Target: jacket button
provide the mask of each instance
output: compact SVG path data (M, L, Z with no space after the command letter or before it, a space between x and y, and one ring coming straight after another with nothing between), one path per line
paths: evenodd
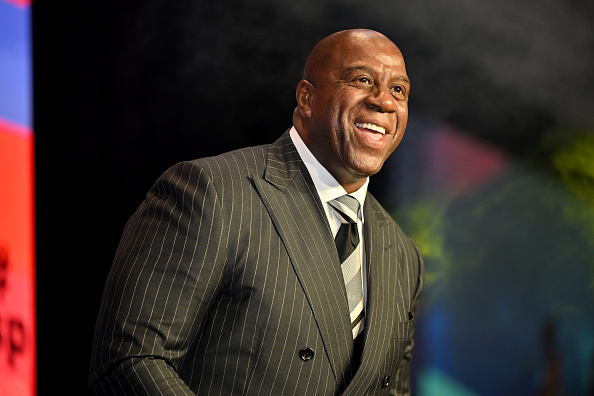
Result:
M389 386L390 376L385 376L383 379L382 384L382 388L387 388Z
M314 358L314 351L311 349L307 347L300 350L299 353L300 358L304 361L308 361Z

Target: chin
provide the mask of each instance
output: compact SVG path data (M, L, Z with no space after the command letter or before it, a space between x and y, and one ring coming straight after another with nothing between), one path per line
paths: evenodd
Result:
M353 173L355 173L363 178L364 177L369 177L374 175L378 173L381 169L383 164L382 164L378 166L358 166L351 168L353 169Z
M360 175L370 176L374 175L380 171L384 163L387 158L382 158L378 159L376 156L371 158L364 158L360 159L353 164L353 169L357 171Z

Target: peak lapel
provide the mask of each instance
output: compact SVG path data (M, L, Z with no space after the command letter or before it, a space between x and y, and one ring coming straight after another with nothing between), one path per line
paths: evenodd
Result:
M396 299L397 288L394 269L389 269L396 261L397 247L392 245L393 241L390 237L389 226L390 220L379 208L379 203L368 193L364 207L364 234L366 254L367 278L367 293L368 297L365 316L365 344L360 367L355 376L345 391L343 395L362 395L370 382L370 377L380 372L380 367L390 346L394 320L396 315L394 311L394 303Z
M255 176L253 182L276 227L289 255L293 266L309 302L318 327L338 385L344 384L346 374L349 370L349 357L353 347L352 343L347 302L338 256L322 204L307 170L290 138L290 134L286 133L270 147L267 156L267 167L263 178Z
M368 195L365 207L365 233L368 294L368 305L366 315L369 325L367 335L370 346L383 340L390 332L385 330L386 322L392 314L388 308L394 297L396 281L389 271L390 264L394 264L397 247L392 245L389 230L390 219L386 218L383 212L377 209L378 204L372 196Z

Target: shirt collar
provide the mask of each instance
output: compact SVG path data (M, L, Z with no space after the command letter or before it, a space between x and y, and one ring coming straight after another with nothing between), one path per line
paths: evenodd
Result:
M326 203L340 196L347 194L345 190L327 170L319 162L304 143L294 126L290 129L290 136L302 160L306 166L314 183L316 189L322 202ZM361 205L361 214L362 211L369 183L369 177L367 177L365 183L357 190L349 195L355 197Z

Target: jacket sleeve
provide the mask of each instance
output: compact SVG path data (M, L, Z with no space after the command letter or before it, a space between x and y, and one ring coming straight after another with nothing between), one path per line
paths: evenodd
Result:
M219 250L224 245L224 222L220 203L211 179L206 172L194 163L189 162L176 165L164 173L153 186L140 206L126 225L106 284L95 331L89 385L95 395L188 395L193 394L177 373L196 334L220 288L225 270L225 254Z

